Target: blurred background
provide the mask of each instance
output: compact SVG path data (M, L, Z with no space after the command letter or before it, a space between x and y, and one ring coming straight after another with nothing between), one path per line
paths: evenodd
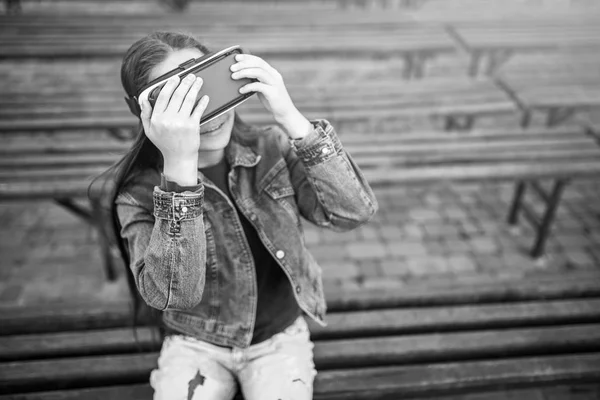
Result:
M0 312L82 304L128 304L129 298L123 275L125 270L116 259L110 272L84 194L91 177L110 166L128 146L135 121L124 102L119 73L121 58L132 42L157 29L192 33L214 51L235 44L265 59L280 71L298 108L309 118L327 118L334 124L343 142L373 184L381 209L372 222L352 232L339 234L304 224L306 243L321 265L327 290L404 290L408 288L435 291L460 286L502 282L507 286L528 280L590 282L600 277L600 3L593 0L396 0L245 1L153 0L104 1L82 0L6 0L0 9L0 72L3 88L0 98ZM512 398L600 398L598 387L577 390L567 386L550 391L533 390ZM268 125L270 118L254 97L237 110L249 122ZM521 218L513 226L507 222L518 183L536 183L526 191Z

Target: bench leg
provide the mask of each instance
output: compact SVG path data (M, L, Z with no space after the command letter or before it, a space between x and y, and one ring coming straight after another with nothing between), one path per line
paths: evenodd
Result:
M405 80L418 79L422 78L424 75L425 65L427 60L430 56L416 52L414 53L408 53L404 56L405 64L403 73L403 77Z
M596 132L596 130L591 126L586 126L585 128L586 134L593 138L598 144L600 147L600 132Z
M534 258L538 258L543 254L546 241L550 232L550 229L555 217L556 213L564 188L568 182L566 179L557 179L554 183L552 190L550 194L546 193L536 182L529 182L531 186L545 204L545 210L541 219L534 214L532 209L527 207L523 202L526 189L528 182L524 181L519 181L516 186L508 217L508 222L511 226L517 224L521 209L524 209L526 217L536 230L536 236L534 244L530 251L530 255Z
M452 130L461 131L467 131L471 130L474 124L475 120L475 115L449 115L445 117L445 122L444 129L447 131L454 131Z
M532 111L530 110L523 110L521 114L520 127L523 128L527 128L530 126L532 117Z
M62 198L60 199L55 199L56 203L72 212L74 214L81 218L88 223L93 224L93 219L91 210L88 209L76 203L70 198Z
M105 231L103 227L103 221L96 220L95 225L97 229L99 234L99 238L104 266L104 269L106 274L107 280L112 281L116 281L116 273L115 266L113 262L113 258L111 252L111 244L108 238L109 237Z
M423 54L417 54L419 55L415 55L415 57L413 67L413 73L412 78L417 79L422 79L425 73L426 64L430 56Z
M116 277L115 268L112 259L108 237L105 233L102 222L98 220L98 218L94 216L92 211L76 203L72 199L66 198L61 199L56 199L55 202L72 212L94 227L97 230L100 243L104 267L107 278L110 281L114 281Z
M519 214L522 204L523 197L525 193L526 187L526 181L519 181L516 185L514 194L508 217L508 223L511 225L515 225L518 221Z
M499 68L501 66L507 62L510 58L512 56L513 52L509 50L499 50L491 53L488 58L488 62L485 69L485 75L490 76L496 72Z
M414 54L412 53L408 53L404 55L404 68L402 76L404 80L410 80L412 76L414 67L415 59Z
M5 4L6 14L9 15L13 15L20 14L22 10L21 4L20 0L5 0Z
M423 2L423 0L402 0L401 6L404 8L409 9L414 9L420 7Z
M484 59L485 55L482 51L473 51L471 55L471 58L469 67L469 71L468 73L470 77L476 77L479 73L480 67Z
M570 118L575 112L575 108L563 107L553 107L548 109L548 112L546 122L546 127L553 127L558 125Z
M557 179L554 183L551 194L547 196L546 209L542 218L541 224L538 228L536 240L534 245L530 253L532 257L537 258L543 254L546 241L549 234L552 223L554 220L561 197L565 187L568 181L564 179Z
M455 116L447 116L445 117L444 130L447 131L453 131L456 123Z

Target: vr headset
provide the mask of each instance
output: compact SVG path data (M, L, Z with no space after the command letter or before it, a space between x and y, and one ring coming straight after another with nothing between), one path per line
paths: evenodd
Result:
M252 92L244 94L239 94L239 88L256 80L246 78L235 80L231 78L230 66L235 63L235 54L244 54L240 46L233 46L217 52L207 54L197 59L191 59L181 64L176 68L150 82L135 96L124 98L131 112L139 118L141 113L141 102L147 98L153 107L162 88L170 77L177 75L182 79L191 72L203 79L203 85L197 96L196 103L205 95L209 95L210 101L201 118L200 125L207 123L241 104L256 93Z

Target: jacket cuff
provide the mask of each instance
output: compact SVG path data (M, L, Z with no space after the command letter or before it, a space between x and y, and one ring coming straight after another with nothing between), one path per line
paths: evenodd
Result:
M305 165L309 166L324 162L338 155L343 154L343 148L332 125L326 120L316 120L311 122L314 128L308 135L301 139L291 140L291 146L295 149L298 156Z
M190 220L199 217L202 213L203 206L204 188L201 184L195 192L188 191L180 193L163 191L159 186L155 187L153 192L154 208L154 216L157 218L175 221Z
M186 191L192 192L196 192L204 185L200 184L190 186L181 186L175 182L167 180L167 178L163 175L165 174L161 174L161 178L160 189L166 192L182 193Z

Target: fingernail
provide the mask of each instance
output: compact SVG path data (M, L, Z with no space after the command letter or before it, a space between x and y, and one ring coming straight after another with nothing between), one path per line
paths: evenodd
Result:
M195 75L191 73L192 74L188 74L185 79L188 79L186 80L190 81L195 79Z
M235 56L236 61L239 61L243 59L243 55L241 54L239 54Z

